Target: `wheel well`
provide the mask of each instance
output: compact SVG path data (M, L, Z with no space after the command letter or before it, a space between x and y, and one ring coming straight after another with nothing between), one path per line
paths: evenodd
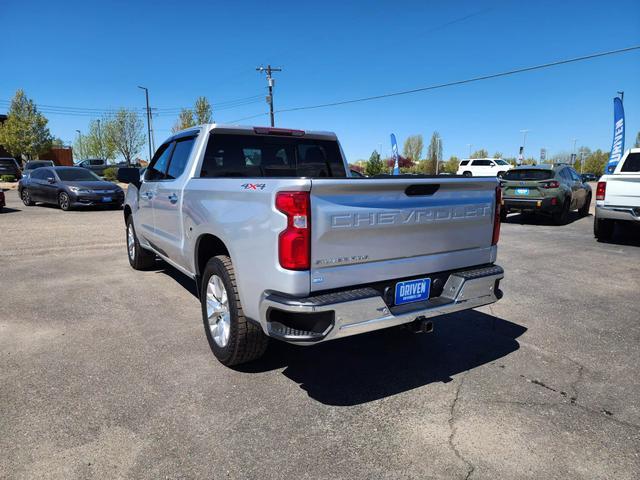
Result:
M124 210L123 209L125 223L125 225L127 221L132 212L132 211L129 205L125 205Z
M229 255L229 252L224 243L216 236L209 234L205 234L198 238L196 245L195 259L196 273L199 277L200 276L210 258L219 255Z

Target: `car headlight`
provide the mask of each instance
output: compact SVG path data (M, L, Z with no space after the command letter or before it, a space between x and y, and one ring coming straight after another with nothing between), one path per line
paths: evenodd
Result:
M86 188L73 186L68 186L69 190L77 194L90 194L93 192L92 191Z

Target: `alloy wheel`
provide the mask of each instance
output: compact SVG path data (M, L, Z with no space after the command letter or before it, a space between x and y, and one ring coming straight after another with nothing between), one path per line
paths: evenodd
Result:
M229 343L230 329L231 323L227 292L221 278L216 275L212 275L208 281L206 295L207 318L208 324L212 338L219 347L223 348Z

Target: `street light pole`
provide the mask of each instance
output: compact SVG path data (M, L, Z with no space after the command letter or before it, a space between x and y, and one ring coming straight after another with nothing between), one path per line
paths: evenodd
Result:
M101 157L105 157L103 147L101 133L101 120L99 119L97 119L97 126L98 136L100 155Z
M152 151L151 128L151 116L149 104L149 100L148 89L142 86L137 87L145 91L146 105L147 128L148 132L148 137L149 159L150 163L153 155Z
M82 149L82 142L81 137L82 139L81 131L77 129L75 131L77 132L78 136L78 145L80 148L81 151Z

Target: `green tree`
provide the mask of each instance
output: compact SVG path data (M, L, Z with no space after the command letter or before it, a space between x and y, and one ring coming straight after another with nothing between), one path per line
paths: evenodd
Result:
M23 90L19 89L12 100L9 108L7 120L0 127L0 142L9 153L20 160L23 156L30 159L46 151L51 147L52 137L47 125L49 121L38 111L34 102L26 96Z
M451 156L447 161L442 164L441 169L443 173L456 174L459 167L460 162L459 158L455 156Z
M485 149L479 149L472 153L470 156L471 159L482 158L488 158L489 156L488 151Z
M206 97L202 96L196 100L194 107L195 121L196 125L211 123L212 113L212 108L209 102Z
M108 121L105 127L105 136L108 140L122 156L128 165L130 165L135 156L138 154L145 143L144 126L142 121L136 112L120 108L112 120Z
M174 133L179 131L185 129L192 127L196 125L193 111L189 109L182 109L180 113L177 121L172 128L172 130Z
M108 160L115 160L118 151L106 131L111 119L106 117L102 119L97 119L90 121L87 134L79 134L74 143L74 156L77 160L81 160L89 158L98 158Z
M608 153L598 149L585 159L585 163L583 171L585 172L597 174L602 174L606 165L608 162Z
M426 157L425 161L421 166L421 171L427 174L435 174L436 170L436 163L442 160L442 153L443 147L442 140L438 132L434 131L432 134L428 148Z
M368 176L373 176L385 173L386 169L384 163L381 158L380 154L375 149L371 155L365 166L365 174Z
M503 158L503 153L498 151L494 153L492 158L501 159Z
M413 162L417 162L421 159L423 148L423 139L422 135L412 135L407 138L404 143L403 150L403 157L412 160Z

